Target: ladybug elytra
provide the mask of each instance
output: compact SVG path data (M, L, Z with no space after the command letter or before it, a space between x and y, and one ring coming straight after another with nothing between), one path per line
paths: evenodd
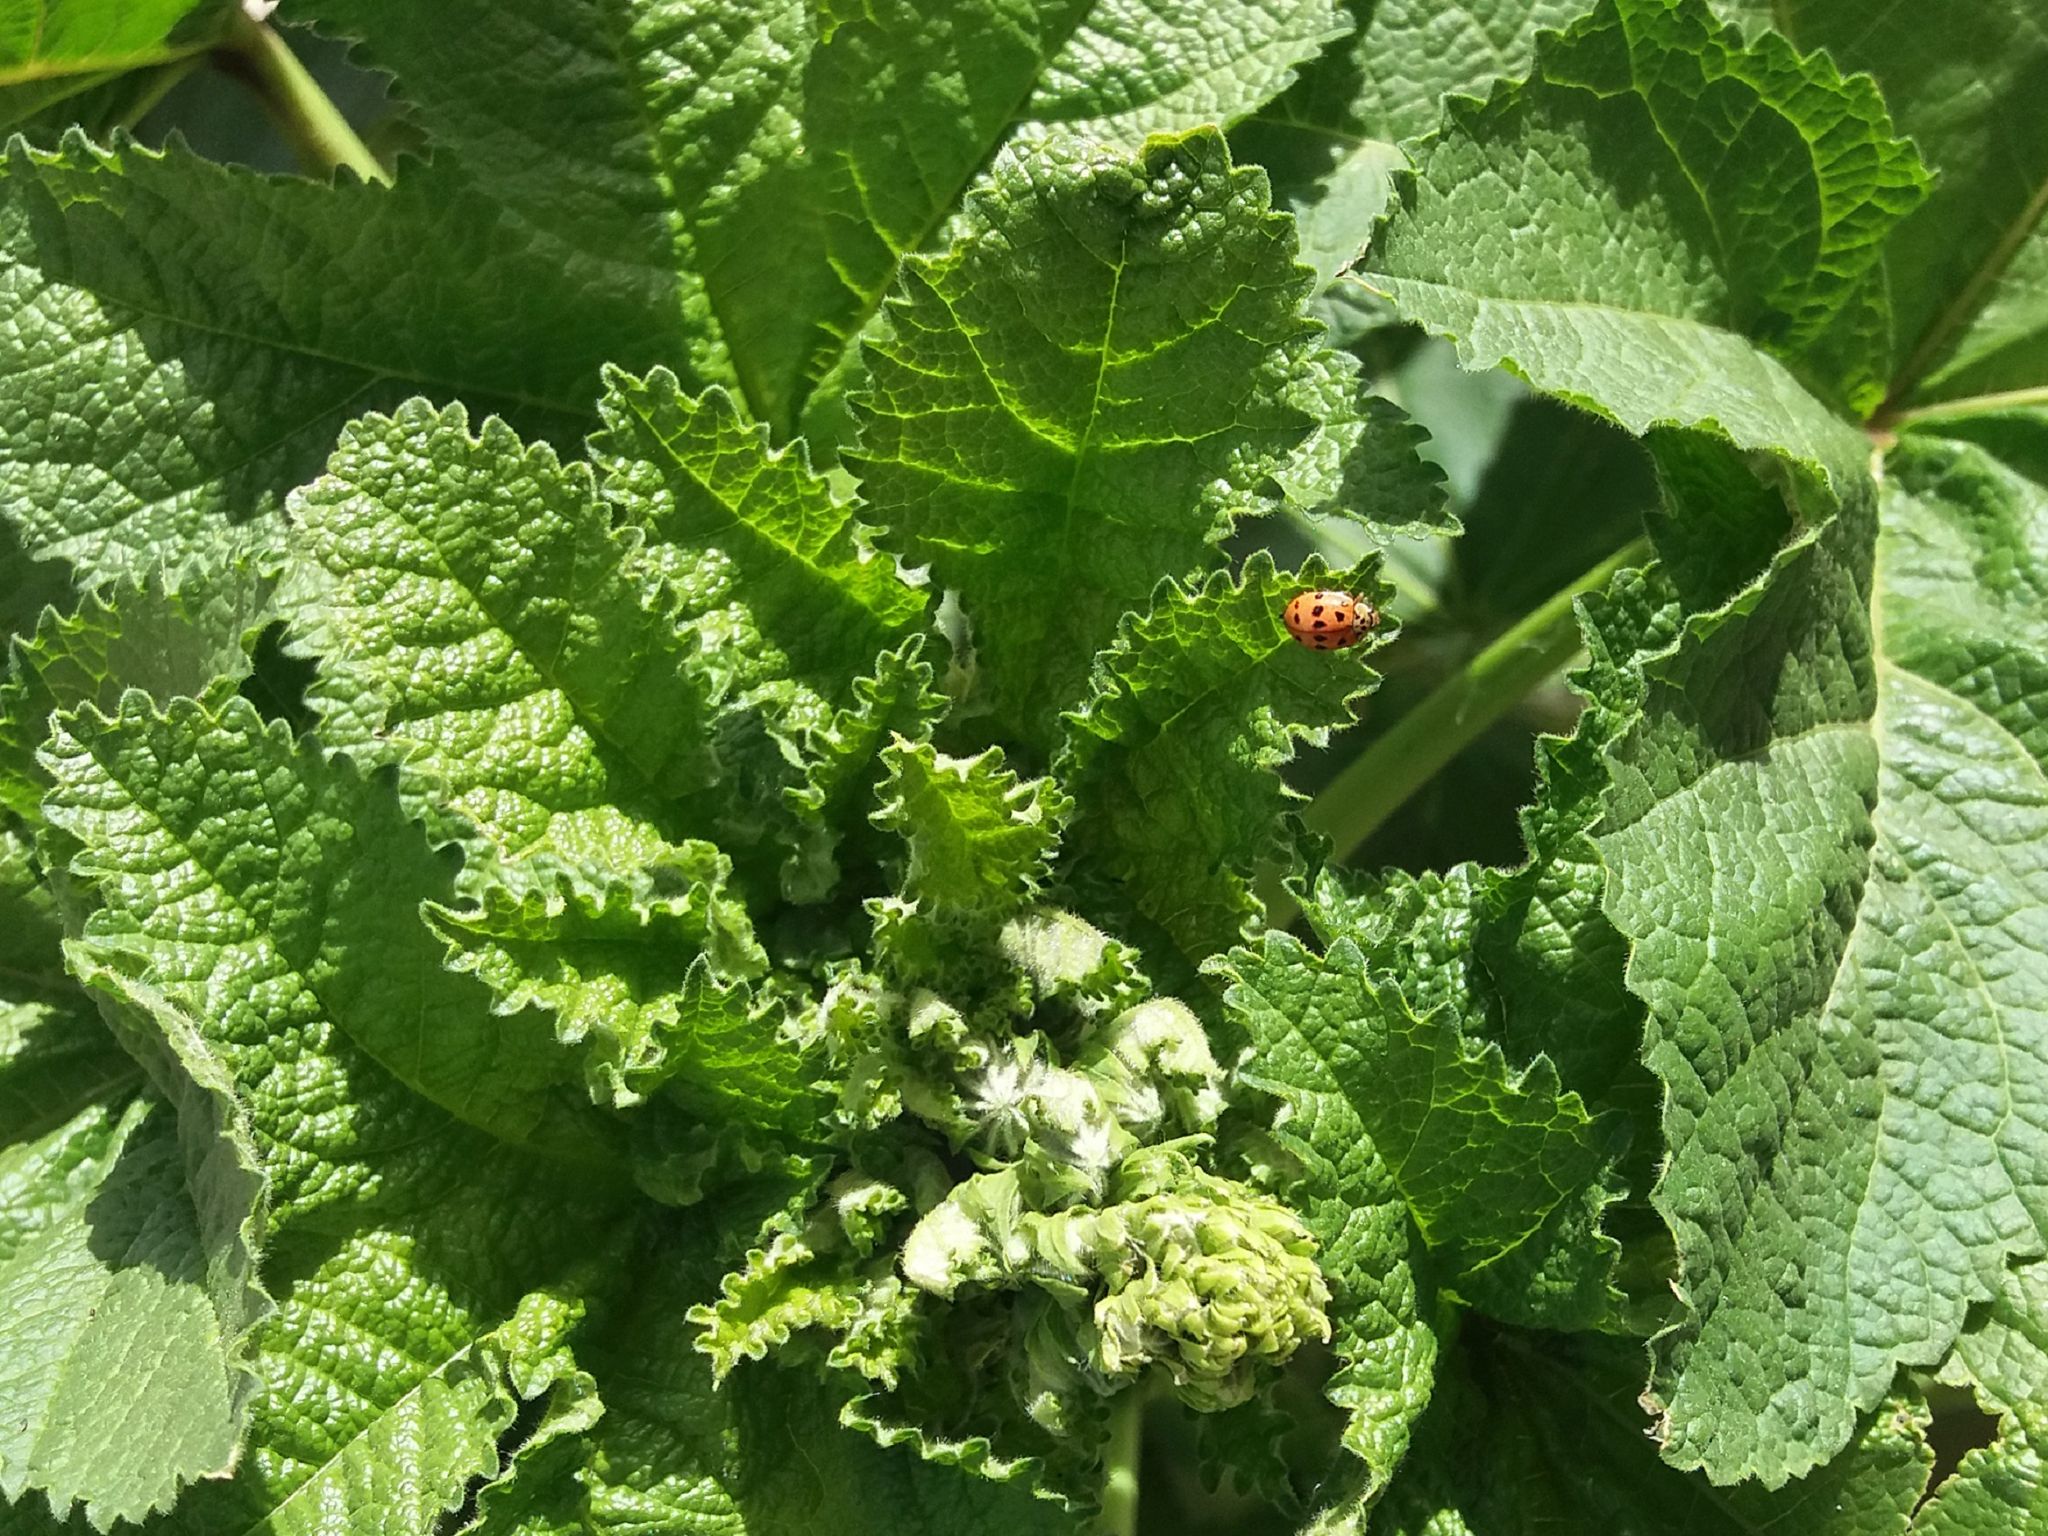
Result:
M1341 649L1357 643L1377 628L1381 616L1370 601L1346 592L1334 590L1313 590L1299 593L1288 602L1283 614L1283 621L1290 634L1304 646L1318 650Z

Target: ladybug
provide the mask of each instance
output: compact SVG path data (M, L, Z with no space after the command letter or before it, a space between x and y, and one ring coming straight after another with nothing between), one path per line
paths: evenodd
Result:
M1345 648L1363 639L1379 626L1380 615L1370 601L1346 592L1334 590L1312 590L1298 593L1286 605L1282 619L1290 634L1301 644L1311 649L1324 650Z

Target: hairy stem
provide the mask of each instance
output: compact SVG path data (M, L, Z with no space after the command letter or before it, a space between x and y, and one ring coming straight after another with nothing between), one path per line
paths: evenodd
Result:
M1618 570L1641 563L1651 555L1647 539L1637 538L1566 584L1444 681L1347 766L1314 800L1303 818L1311 828L1332 838L1337 860L1350 855L1418 789L1527 694L1576 655L1581 643L1573 604L1579 596L1605 586ZM1291 898L1269 899L1269 923L1283 927L1295 914Z
M1142 1385L1128 1389L1112 1403L1109 1441L1106 1453L1101 1513L1098 1528L1100 1536L1135 1536L1138 1520L1140 1464L1145 1391Z
M366 181L389 185L390 177L275 29L240 10L235 12L222 42L226 60L249 80L278 129L308 169L326 174L344 166Z

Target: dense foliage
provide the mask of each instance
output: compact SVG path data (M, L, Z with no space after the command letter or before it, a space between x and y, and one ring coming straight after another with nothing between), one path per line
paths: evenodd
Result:
M0 0L0 607L13 637L0 698L0 1530L76 1532L1026 1536L1153 1529L1469 1536L1566 1531L1966 1536L2048 1529L2048 39L2032 0L1921 10L1826 0L1388 0L290 0L273 20L217 0ZM1357 592L1387 616L1367 644L1319 652L1290 639L1281 610L1304 587ZM236 164L291 145L307 175Z

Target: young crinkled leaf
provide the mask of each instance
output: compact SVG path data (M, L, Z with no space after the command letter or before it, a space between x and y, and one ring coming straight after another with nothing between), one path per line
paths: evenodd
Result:
M666 556L690 563L716 559L728 566L732 596L748 608L762 637L782 651L790 673L839 704L850 680L848 658L870 658L901 643L922 617L928 594L903 582L889 559L875 555L855 519L855 504L836 502L828 482L811 470L803 445L772 451L765 427L744 419L725 392L713 389L692 400L665 370L639 380L613 369L601 407L606 429L591 440L592 457L606 472L605 497Z
M1319 1261L1332 1282L1337 1354L1345 1365L1329 1387L1331 1398L1352 1412L1345 1443L1366 1461L1369 1490L1383 1487L1404 1452L1415 1416L1428 1400L1436 1345L1432 1293L1504 1262L1527 1266L1554 1289L1603 1291L1617 1251L1597 1230L1613 1159L1613 1130L1558 1087L1554 1069L1543 1059L1512 1075L1497 1048L1468 1043L1445 1008L1418 1017L1391 978L1371 979L1359 948L1341 938L1321 957L1277 932L1258 950L1237 950L1216 966L1231 983L1225 1001L1256 1047L1239 1074L1283 1105L1274 1133L1301 1164L1291 1195L1321 1243ZM1532 1243L1552 1249L1547 1264L1523 1251Z
M1019 126L1076 121L1096 139L1135 147L1147 134L1233 119L1255 108L1345 24L1334 0L1190 7L1098 0L1031 6L988 0L947 5L655 0L443 4L424 8L393 0L312 0L296 9L362 41L365 59L394 72L437 142L478 166L491 193L536 227L616 262L665 274L690 335L685 376L693 391L715 383L734 388L751 415L787 435L812 387L871 316L902 255L923 245L953 210L963 189Z
M1006 767L1001 748L990 748L971 759L940 755L929 743L915 744L899 738L881 754L887 772L874 822L901 835L909 854L901 891L907 899L948 914L1001 918L1038 894L1074 802L1052 778L1022 781Z
M1098 657L1088 701L1065 717L1066 739L1056 769L1076 797L1075 854L1066 873L1080 885L1098 884L1164 932L1191 965L1236 944L1262 910L1250 886L1260 865L1282 854L1281 813L1296 796L1276 774L1303 741L1320 746L1378 680L1360 661L1370 646L1318 653L1293 640L1281 614L1295 591L1326 587L1342 588L1383 606L1392 592L1379 582L1377 557L1350 571L1328 572L1318 560L1293 575L1276 572L1268 554L1250 558L1237 581L1219 571L1193 592L1167 583L1156 592L1149 612L1126 621L1116 643Z
M1654 425L1714 425L1737 443L1823 464L1840 458L1843 429L1785 366L1846 398L1866 399L1882 365L1881 237L1925 193L1926 174L1889 122L1871 81L1841 78L1823 54L1800 59L1775 35L1745 49L1734 30L1718 30L1702 0L1607 0L1589 18L1539 48L1536 73L1527 84L1498 86L1484 103L1452 98L1443 135L1427 146L1394 214L1359 269L1362 282L1391 300L1400 314L1454 340L1468 367L1508 362L1538 388L1600 412L1638 434ZM1528 210L1540 210L1547 238L1536 245L1513 238Z
M1650 666L1643 719L1614 750L1602 848L1610 873L1607 912L1634 947L1628 981L1650 1006L1647 1061L1665 1081L1670 1164L1655 1198L1676 1233L1689 1318L1661 1343L1654 1385L1672 1458L1722 1479L1754 1473L1774 1485L1830 1457L1903 1363L1933 1365L1949 1347L1971 1302L1994 1294L2008 1256L2041 1252L2048 1225L2048 1123L2041 1115L2048 942L2048 817L2040 704L2048 647L2039 621L2048 502L2048 423L2027 414L1976 424L1973 440L1907 437L1890 454L1873 572L1869 512L1857 506L1787 549L1762 581L1690 627L1674 653Z
M764 1001L757 1009L744 985L722 987L716 977L759 974L764 961L741 912L718 890L725 862L719 857L686 895L641 908L615 887L601 905L578 891L515 894L501 886L486 889L474 910L430 905L427 920L454 946L449 964L486 982L507 1012L534 1005L555 1013L559 1038L573 1044L589 1040L583 1062L594 1100L621 1106L636 1104L661 1087L720 1109L719 1118L802 1131L814 1112L800 1055L779 1037L780 1006Z
M1217 134L1152 140L1137 160L1063 138L1003 155L974 195L950 250L910 261L865 354L871 382L855 399L863 437L853 461L885 546L957 592L974 632L974 710L994 714L996 734L1050 753L1058 711L1081 692L1091 656L1166 574L1216 562L1213 544L1238 518L1276 510L1277 476L1311 435L1312 419L1299 400L1319 397L1331 366L1299 308L1309 277L1296 263L1290 221L1269 209L1259 173L1233 167Z
M68 869L97 903L84 921L79 958L103 969L129 1002L160 996L159 1028L186 1014L245 1098L282 1206L305 1208L327 1199L374 1196L390 1176L372 1166L384 1152L402 1155L451 1114L501 1137L589 1155L605 1145L600 1129L556 1086L570 1069L537 1016L494 1014L483 987L442 967L442 945L419 921L420 902L450 898L451 871L402 812L390 787L262 722L251 705L232 698L216 712L182 700L160 715L143 695L131 694L113 719L88 711L62 719L42 760L54 783L45 807L51 823L74 841Z

